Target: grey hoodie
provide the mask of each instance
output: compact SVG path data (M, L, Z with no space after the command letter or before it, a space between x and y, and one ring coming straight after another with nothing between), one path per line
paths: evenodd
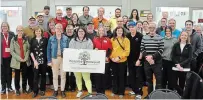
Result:
M75 38L74 38L70 41L69 46L69 48L78 49L93 49L93 44L91 40L91 39L88 38L87 40L86 38L82 41L77 38L76 37L76 41Z
M174 37L170 38L165 37L163 40L164 42L164 49L162 55L162 56L164 60L172 61L171 58L171 53L173 46L177 41L178 40Z
M198 34L193 30L192 34L190 36L191 42L190 40L191 43L193 55L193 57L195 60L200 52L201 54L202 48L202 43L201 36Z

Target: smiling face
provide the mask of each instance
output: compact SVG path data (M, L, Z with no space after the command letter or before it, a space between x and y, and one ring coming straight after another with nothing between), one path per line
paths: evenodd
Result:
M55 29L56 35L61 35L63 31L63 28L61 24L56 24Z
M175 29L176 25L176 24L175 20L169 20L169 26L173 29Z
M186 32L182 32L180 36L180 41L182 42L186 42L188 39L188 33Z
M39 28L38 27L35 31L36 38L37 37L41 37L42 33L42 30Z
M122 37L123 33L123 29L121 28L119 28L119 30L118 28L116 32L117 36L118 37Z
M143 22L143 28L146 28L144 29L149 28L149 24L147 22Z
M104 27L100 27L99 29L98 27L98 34L100 37L105 36L105 31Z
M137 11L135 9L133 12L133 18L136 18L137 14Z
M77 35L78 33L78 38L81 39L82 38L83 39L85 35L85 31L84 30L80 28L80 30L79 28Z
M186 30L189 31L191 31L193 27L192 23L190 22L186 22L185 27L186 25Z
M23 34L23 26L17 26L16 31L18 36L22 36Z
M9 28L8 24L4 22L3 22L1 26L2 33L3 32L8 32Z
M170 29L168 28L167 28L165 33L167 37L171 37L172 33Z
M121 16L121 10L115 10L115 15L117 18Z

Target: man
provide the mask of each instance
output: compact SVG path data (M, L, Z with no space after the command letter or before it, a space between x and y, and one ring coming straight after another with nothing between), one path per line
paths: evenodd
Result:
M93 39L97 34L95 30L94 31L94 26L92 22L91 22L87 24L87 34L88 32L87 37L90 38L92 41Z
M30 43L31 40L34 36L34 29L37 25L36 19L32 16L29 18L29 26L25 27L23 31L26 37L27 37ZM29 91L28 89L27 93L31 93L33 89L33 77L34 79L33 72L33 68L32 70L33 66L31 64L29 67L28 65L27 71L27 75L28 79Z
M121 9L119 8L118 7L115 11L115 16L114 16L109 20L111 29L112 32L117 26L117 18L121 17Z
M29 40L30 41L34 36L34 29L37 25L37 21L36 20L32 15L29 19L28 23L30 24L28 26L24 28L23 33L24 31L25 37L26 35Z
M105 12L104 7L103 9L102 7L98 9L98 17L94 18L93 19L92 21L94 25L94 29L97 30L99 26L103 26L105 22L106 24L107 20L107 19L104 18L104 14Z
M43 17L44 13L38 13L37 16L37 20L38 24L42 29L43 27L44 32L45 31L49 30L47 29L48 27L47 28L47 23L44 23L44 15Z
M176 20L172 18L173 19L170 19L168 23L169 23L169 25L172 29L172 36L178 39L179 36L181 32L177 29L176 28ZM163 37L165 37L165 31L163 31L159 34Z
M166 18L168 21L168 12L162 12L162 18ZM158 23L158 27L162 26L161 25L161 19Z
M43 10L44 14L43 17L44 15L44 23L46 24L44 24L47 30L48 26L48 23L49 19L54 18L49 14L50 12L50 7L48 6L44 6L44 12Z
M130 31L130 34L127 34L127 37L130 41L130 55L128 57L128 66L129 74L130 86L132 87L132 91L128 94L132 95L136 95L134 94L138 95L136 97L141 99L142 93L143 95L142 90L142 78L143 74L142 76L142 71L141 71L143 67L141 66L135 66L135 61L137 61L139 57L140 53L140 47L143 35L139 32L136 29L136 23L134 21L130 21L132 22L129 22L128 26Z
M153 21L153 14L151 13L150 12L147 16L147 22L150 23L155 23L155 21Z
M117 19L117 27L121 27L125 29L124 30L125 35L130 34L129 30L124 27L123 24L123 19L124 18L120 17L118 18ZM113 30L113 33L115 33L115 30Z
M89 14L89 10L90 10L88 6L84 6L83 9L83 15L79 17L79 24L83 26L85 26L89 23L92 22L93 17L90 15Z
M167 19L166 18L162 18L161 21L161 26L156 29L156 32L159 36L163 30L164 31L167 26Z
M198 34L197 34L193 28L193 21L189 20L188 19L185 23L185 28L187 33L189 33L190 37L191 40L190 40L192 47L193 57L191 63L191 70L197 72L197 69L196 60L199 54L200 53L201 53L202 49L202 45L201 41L202 43L201 36Z
M70 40L75 36L74 29L72 24L70 24L66 27L66 31L65 34L69 39Z
M58 23L62 24L63 28L63 32L65 30L68 23L66 19L62 17L63 13L61 9L57 9L56 14L56 18L54 20L55 24L59 24Z
M138 66L140 65L140 61L143 57L144 61L144 68L146 76L146 78L148 86L148 94L150 94L153 90L153 74L155 75L156 81L156 89L161 89L162 87L162 83L161 85L162 79L162 56L164 45L164 43L162 37L160 35L156 34L155 30L156 28L156 24L154 23L150 23L149 27L149 31L150 31L148 35L143 36L143 38L141 44L141 51L139 59L136 62L136 66Z
M66 10L66 14L67 14L64 18L67 20L68 24L72 24L72 18L71 20L72 14L72 8L71 7L67 7Z

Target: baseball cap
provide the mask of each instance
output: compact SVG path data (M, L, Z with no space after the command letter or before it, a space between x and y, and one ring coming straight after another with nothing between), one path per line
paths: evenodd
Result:
M36 20L36 18L32 16L28 19L30 20L32 19Z
M44 11L46 9L50 10L50 7L48 6L44 6Z
M128 26L136 26L136 23L134 21L130 21L128 24Z

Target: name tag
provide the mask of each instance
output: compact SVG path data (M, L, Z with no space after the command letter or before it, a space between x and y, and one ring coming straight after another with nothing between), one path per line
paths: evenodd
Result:
M5 52L10 52L10 48L5 48Z

